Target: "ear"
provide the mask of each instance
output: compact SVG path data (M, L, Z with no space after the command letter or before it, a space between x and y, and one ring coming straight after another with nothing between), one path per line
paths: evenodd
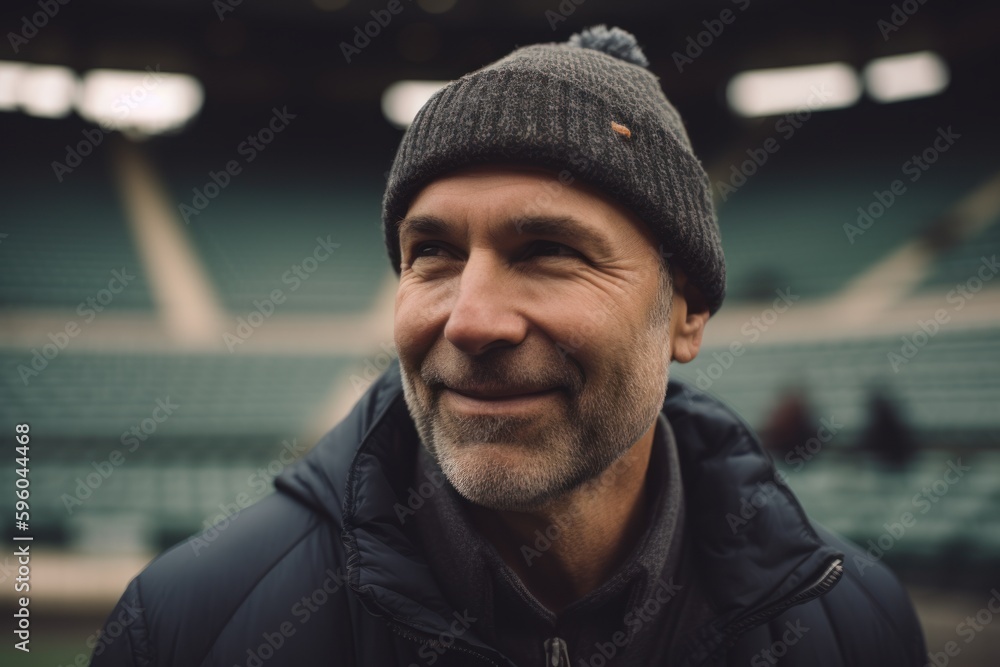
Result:
M693 360L699 352L705 327L710 315L707 303L699 290L689 282L683 271L678 268L674 270L672 312L670 324L670 337L671 359L685 364Z

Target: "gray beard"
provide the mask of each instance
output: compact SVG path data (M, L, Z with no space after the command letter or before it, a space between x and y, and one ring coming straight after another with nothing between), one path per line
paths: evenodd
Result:
M468 500L493 510L534 511L599 476L634 445L654 422L664 399L669 370L667 327L639 331L622 349L629 353L612 361L597 387L585 381L568 358L562 358L563 370L576 378L558 397L558 413L539 418L509 415L458 415L441 408L440 391L429 397L427 376L420 391L403 363L400 367L406 403L424 447L457 491ZM515 356L523 356L510 349L496 351L475 377L502 379L515 385L533 376Z

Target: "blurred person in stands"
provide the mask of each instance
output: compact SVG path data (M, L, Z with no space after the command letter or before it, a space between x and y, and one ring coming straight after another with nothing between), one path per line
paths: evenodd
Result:
M918 447L916 440L898 406L893 400L886 387L878 386L871 391L867 404L869 420L860 437L859 450L873 454L890 470L900 471L909 465L917 455Z
M799 383L785 389L780 395L779 402L771 412L766 422L759 430L759 435L763 445L772 455L784 459L787 463L797 456L800 461L803 445L816 437L820 424L814 417L808 400L806 387Z
M400 278L395 309L396 362L372 385L349 416L276 480L277 493L240 512L211 542L199 534L159 556L129 584L94 653L93 666L424 665L787 665L914 666L924 664L924 638L910 601L894 575L855 546L810 521L744 422L716 399L668 378L668 364L696 358L707 322L723 303L726 270L709 183L675 108L669 103L632 34L598 25L562 43L531 45L447 85L423 107L398 148L382 205L387 251Z

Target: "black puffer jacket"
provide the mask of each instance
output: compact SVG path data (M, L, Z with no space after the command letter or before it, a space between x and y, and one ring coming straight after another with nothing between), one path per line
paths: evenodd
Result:
M109 619L94 652L93 666L261 667L318 665L507 667L511 662L466 630L467 623L445 600L399 510L419 506L421 492L408 489L419 442L403 398L397 363L369 388L349 416L276 480L277 492L219 525L164 552L131 582ZM663 407L679 444L689 523L717 617L692 639L686 664L916 667L925 658L923 634L905 591L887 569L868 560L857 547L811 523L789 490L775 480L775 471L749 428L723 404L681 383L671 382Z

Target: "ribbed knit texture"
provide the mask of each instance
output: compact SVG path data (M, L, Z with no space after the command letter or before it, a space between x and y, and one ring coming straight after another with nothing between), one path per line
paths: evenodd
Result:
M383 227L387 249L395 271L400 272L398 224L421 189L431 181L463 167L485 163L531 164L569 172L573 177L597 187L636 213L662 243L662 250L701 291L714 315L725 295L725 264L708 177L694 153L680 116L662 92L657 77L642 66L593 48L594 44L645 61L632 36L618 29L602 32L596 27L573 40L593 47L585 48L569 43L538 44L517 49L503 59L451 82L424 105L403 137L391 169L383 201ZM628 127L628 137L612 128L612 122ZM622 49L622 36L633 41L633 49Z

